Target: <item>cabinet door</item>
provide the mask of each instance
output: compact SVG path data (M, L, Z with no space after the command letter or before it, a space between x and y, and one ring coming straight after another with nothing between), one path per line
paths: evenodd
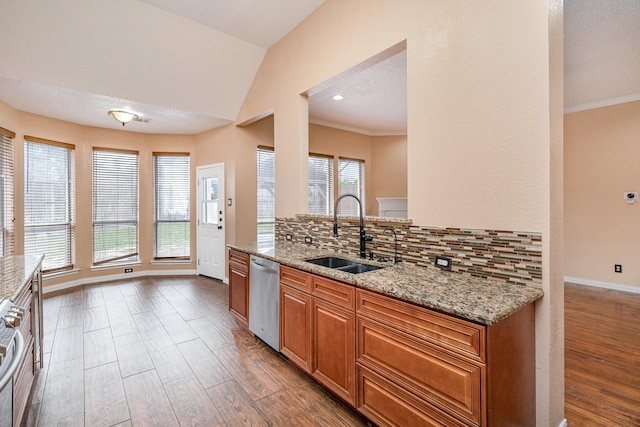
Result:
M232 314L234 314L238 321L244 328L248 328L248 308L249 288L248 271L230 264L229 271L229 309Z
M288 357L290 361L306 372L311 373L311 296L281 283L280 292L280 343L281 353Z
M355 316L353 311L348 311L335 305L313 297L312 304L313 317L312 321L313 329L313 366L312 376L335 394L350 404L355 406Z

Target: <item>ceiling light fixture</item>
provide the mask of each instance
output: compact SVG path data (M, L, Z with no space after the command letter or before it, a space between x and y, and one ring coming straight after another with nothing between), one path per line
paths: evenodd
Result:
M343 98L345 97L339 94L336 95L334 95L332 99L338 101L345 99Z
M137 119L139 116L133 113L121 110L109 110L108 113L110 115L124 126L125 124L130 122L133 120Z

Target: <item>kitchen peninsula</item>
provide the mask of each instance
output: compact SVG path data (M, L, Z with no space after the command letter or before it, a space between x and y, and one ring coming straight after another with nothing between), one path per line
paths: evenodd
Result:
M254 245L230 245L230 256L237 260L244 254L255 255L280 263L280 352L307 374L359 412L379 425L413 425L424 424L481 426L494 425L535 425L535 373L534 304L543 294L540 288L474 277L462 274L443 271L435 267L365 261L354 256L301 244L278 242L273 250L261 251ZM383 267L377 270L356 274L311 264L307 260L327 256L337 256ZM249 274L234 281L230 272L230 293L244 285L245 302L252 298L248 291Z
M41 271L42 255L29 255L25 256L12 256L0 257L0 313L4 318L3 322L8 320L20 333L25 347L17 369L8 384L0 390L0 425L20 425L30 393L36 370L42 367L43 359L42 341L43 337L42 316L42 284ZM10 364L11 360L4 359L3 366ZM9 343L0 343L4 345Z

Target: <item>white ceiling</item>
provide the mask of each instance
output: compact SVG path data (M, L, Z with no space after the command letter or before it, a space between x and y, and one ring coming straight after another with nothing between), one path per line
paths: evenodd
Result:
M565 111L574 111L640 99L640 0L564 0L564 16L565 46L564 50L565 84Z
M193 134L234 122L267 49L283 37L322 4L323 0L184 0L112 0L108 1L64 0L37 2L18 0L0 0L0 99L20 110L89 126L122 129L106 112L111 108L129 109L151 122L126 124L124 130L137 132ZM640 0L565 0L565 105L568 112L640 98ZM406 131L406 52L396 50L385 53L309 90L311 121L370 134L398 134ZM346 97L342 102L333 101L330 97L339 92Z

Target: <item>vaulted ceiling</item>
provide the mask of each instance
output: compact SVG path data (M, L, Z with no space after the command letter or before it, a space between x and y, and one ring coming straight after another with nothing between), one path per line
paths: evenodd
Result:
M173 0L117 0L103 1L69 0L44 1L2 0L0 4L0 99L17 109L79 124L117 129L122 127L106 114L109 109L120 108L139 113L148 123L132 122L124 130L137 132L194 134L221 126L234 121L267 50L322 4L324 0L194 0L177 2ZM640 98L640 2L636 0L565 0L565 105L569 111ZM372 133L402 133L406 128L406 52L400 52L349 71L315 88L310 88L310 112L313 121ZM339 107L324 95L340 91L347 97Z

